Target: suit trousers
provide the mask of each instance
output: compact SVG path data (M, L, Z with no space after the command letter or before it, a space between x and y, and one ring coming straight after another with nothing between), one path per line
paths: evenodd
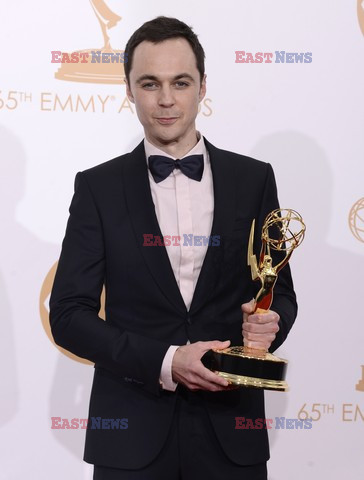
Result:
M223 451L217 438L199 392L193 392L179 385L177 391L176 407L170 430L164 446L156 458L144 468L136 470L112 468L94 465L94 480L199 480L203 479L214 480L221 480L221 478L229 478L229 480L267 480L267 471L266 462L259 464L242 466L232 462Z

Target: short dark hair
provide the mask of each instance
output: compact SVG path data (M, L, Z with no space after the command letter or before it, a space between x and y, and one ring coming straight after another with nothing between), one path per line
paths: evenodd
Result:
M175 18L159 16L154 19L145 23L132 34L125 48L124 56L127 60L124 64L126 78L129 84L130 77L130 73L132 66L134 50L141 42L146 41L154 43L159 43L169 39L181 37L186 39L191 46L196 58L196 65L199 72L201 83L205 72L205 67L204 63L205 55L204 51L196 35L190 26Z

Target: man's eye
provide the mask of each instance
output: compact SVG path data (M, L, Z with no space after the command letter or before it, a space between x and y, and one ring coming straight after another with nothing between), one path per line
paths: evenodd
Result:
M188 83L182 81L178 81L177 83L176 81L176 86L179 87L184 87L188 86Z
M156 83L146 83L148 84L143 84L142 87L144 88L148 88L146 89L151 88L152 88L156 87Z

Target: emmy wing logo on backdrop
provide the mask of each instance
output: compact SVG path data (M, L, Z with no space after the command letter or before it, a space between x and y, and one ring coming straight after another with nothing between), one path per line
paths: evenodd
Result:
M349 226L352 233L357 240L364 243L364 198L361 198L354 204L349 213Z
M70 358L76 361L87 364L93 364L93 363L83 358L77 356L71 353L60 347L55 343L51 332L49 320L49 313L48 302L51 292L57 268L58 260L50 269L45 278L42 284L39 299L39 308L42 325L46 334L49 339L58 350L65 355ZM100 318L105 319L105 288L103 288L101 296L101 307L99 313Z
M357 0L357 9L359 25L364 36L364 0Z
M89 49L76 51L76 53L84 53L88 54L86 62L68 63L63 63L55 74L55 78L62 80L79 82L113 84L123 84L125 77L124 66L123 62L107 63L102 61L98 62L96 57L102 60L102 54L116 54L120 56L124 55L124 50L114 50L111 46L108 30L116 25L122 18L112 11L107 5L104 0L89 0L99 22L103 36L104 44L102 48ZM99 54L97 57L96 52Z

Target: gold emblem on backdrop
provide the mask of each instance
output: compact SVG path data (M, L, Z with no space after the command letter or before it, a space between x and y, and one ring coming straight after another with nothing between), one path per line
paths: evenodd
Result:
M357 0L357 10L359 25L364 36L364 0Z
M361 366L362 372L362 377L356 385L356 390L359 391L364 392L364 365Z
M362 198L356 202L351 209L349 213L349 226L351 231L356 239L364 243L364 198Z
M110 63L95 62L91 63L93 56L92 52L98 52L105 53L123 54L124 50L115 50L111 47L110 38L108 34L108 30L116 25L122 18L112 11L107 5L104 0L90 0L91 5L95 13L100 25L103 37L104 45L100 48L81 50L75 51L78 53L88 53L87 62L85 63L80 62L76 63L63 63L55 74L55 78L62 80L79 82L111 84L123 84L125 78L124 65L122 62Z
M39 308L42 325L46 334L55 347L62 353L68 357L74 360L82 363L87 364L93 365L93 363L83 358L77 356L57 345L54 341L51 331L49 320L49 310L46 302L50 296L57 268L58 262L56 262L51 268L47 274L43 282L40 293L39 300ZM101 296L101 306L100 310L99 315L102 319L105 319L105 291L104 287Z

